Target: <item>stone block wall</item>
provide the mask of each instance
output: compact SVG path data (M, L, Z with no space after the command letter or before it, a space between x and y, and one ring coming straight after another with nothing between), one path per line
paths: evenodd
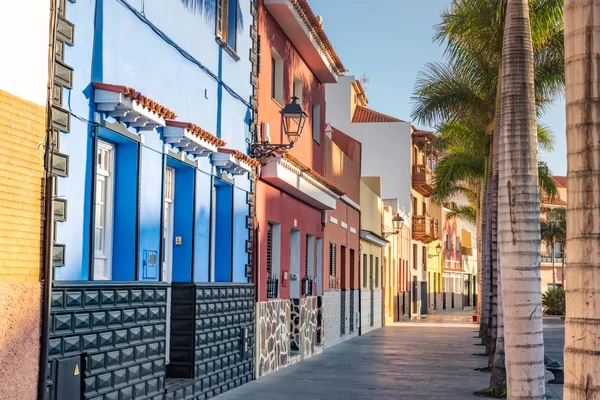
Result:
M358 290L331 290L324 293L323 300L324 326L325 339L324 344L325 349L332 347L359 334L359 323L360 319L358 311L359 309ZM350 333L350 319L353 318L354 329ZM381 317L379 317L379 322L381 325ZM354 315L350 315L352 310ZM353 304L351 308L351 300Z
M291 302L288 300L271 300L269 301L256 303L256 350L255 354L256 366L256 370L255 374L257 378L264 376L288 365L289 363L290 350L289 329L291 325Z
M382 327L382 290L361 290L361 313L360 318L361 320L360 333L365 334L371 331ZM371 326L371 313L373 313L373 323ZM371 306L371 299L373 299L373 306Z
M319 330L323 323L320 319L323 313L320 307L321 297L307 297L302 299L280 300L273 300L256 303L256 349L255 353L256 365L255 372L257 379L288 365L292 362L292 357L297 355L302 360L313 356L318 348Z

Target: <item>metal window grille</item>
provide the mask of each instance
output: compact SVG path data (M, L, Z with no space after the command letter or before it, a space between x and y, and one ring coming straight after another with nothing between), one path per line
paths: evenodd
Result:
M267 277L267 298L271 299L274 298L278 298L278 294L279 282L277 278L274 275L270 274Z
M272 273L272 247L273 225L270 223L268 223L267 228L267 249L266 260L267 276L270 276Z

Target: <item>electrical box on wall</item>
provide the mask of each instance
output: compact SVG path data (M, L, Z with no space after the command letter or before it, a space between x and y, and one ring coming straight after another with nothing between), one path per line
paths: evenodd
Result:
M81 398L81 384L83 373L82 369L81 356L77 356L69 358L62 359L57 362L56 389L56 399L77 399Z
M142 276L142 279L149 280L158 280L158 252L151 250L144 250L143 253Z

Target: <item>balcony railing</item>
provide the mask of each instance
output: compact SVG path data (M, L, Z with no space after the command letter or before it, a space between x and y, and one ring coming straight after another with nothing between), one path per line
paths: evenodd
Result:
M412 172L412 185L415 190L422 195L427 197L431 196L433 191L432 182L432 172L427 166L423 165L414 165Z
M542 263L547 264L552 264L552 255L550 254L542 254L541 261ZM563 254L561 253L555 255L555 264L561 264L563 260Z
M276 275L268 275L267 278L267 298L270 299L274 299L278 298L279 281L278 280L275 276Z
M339 289L340 287L339 279L337 277L333 276L331 276L329 282L329 288L332 289Z
M313 294L313 290L314 282L313 278L309 276L302 279L302 294L308 296L312 296Z
M438 238L438 221L428 216L413 216L412 223L412 236L413 240L418 240L424 243L430 243Z

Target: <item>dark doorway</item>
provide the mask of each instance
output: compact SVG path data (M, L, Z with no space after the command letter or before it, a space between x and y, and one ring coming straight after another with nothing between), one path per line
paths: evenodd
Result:
M418 308L417 310L418 304L418 287L417 276L413 276L412 285L412 301L413 305L412 307L413 311L412 311L415 316L418 312Z
M428 313L428 299L427 286L427 282L421 282L421 314L423 315Z

